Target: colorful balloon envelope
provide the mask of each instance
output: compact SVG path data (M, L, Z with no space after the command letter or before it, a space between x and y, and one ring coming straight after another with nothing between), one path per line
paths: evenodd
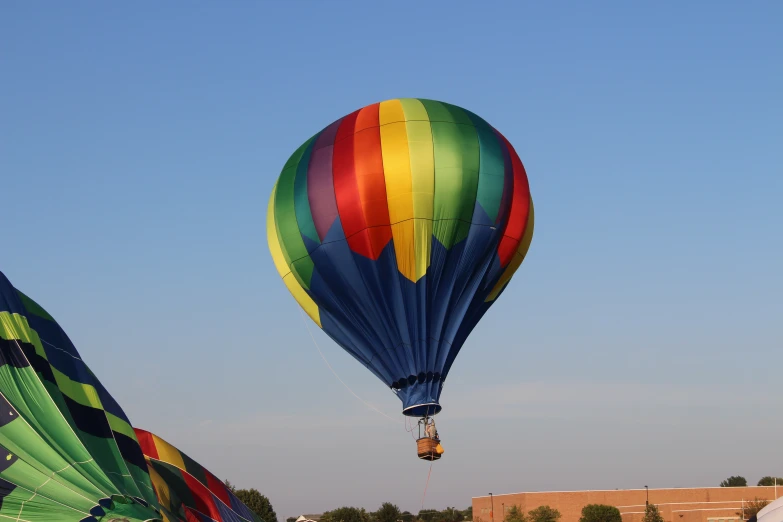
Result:
M275 521L263 521L236 497L234 493L214 475L192 459L163 439L147 431L136 428L135 432L139 441L150 472L153 485L158 495L158 500L162 510L173 513L181 513L188 521L201 522L277 522Z
M144 520L161 518L157 511L157 501L140 447L126 415L84 363L65 333L48 313L30 298L13 287L4 275L0 272L0 453L0 519L48 522L112 519Z
M123 410L87 366L61 327L40 305L13 287L0 271L0 519L24 522L206 522L256 522L245 505L221 506L222 511L210 504L203 512L193 496L168 494L180 490L181 482L192 480L184 472L177 476L154 473L154 483L136 433ZM189 470L200 468L188 458ZM198 480L192 479L193 488L198 489Z
M528 180L521 160L507 139L479 116L455 105L427 99L395 99L369 105L331 123L300 146L288 159L274 187L268 206L267 241L276 267L289 291L307 314L329 336L393 390L401 398L404 415L420 417L439 413L441 390L456 357L471 331L501 294L524 259L532 239L534 218Z

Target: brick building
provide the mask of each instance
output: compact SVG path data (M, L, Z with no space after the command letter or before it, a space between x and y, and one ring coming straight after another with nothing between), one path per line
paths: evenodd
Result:
M739 522L741 517L736 514L741 513L746 502L757 498L771 501L783 495L783 485L764 487L726 487L653 489L580 491L546 492L527 492L478 497L472 498L473 522L504 522L504 513L516 504L524 513L543 505L548 505L560 511L562 517L559 522L578 522L583 506L590 504L606 504L615 506L620 510L624 522L641 522L648 494L650 503L656 504L666 522Z

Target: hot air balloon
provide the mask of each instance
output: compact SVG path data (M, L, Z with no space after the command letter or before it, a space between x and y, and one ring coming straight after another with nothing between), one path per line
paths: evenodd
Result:
M181 509L184 514L195 522L277 522L275 521L263 521L243 503L214 475L192 459L163 439L147 431L136 428L135 431L148 466L154 487L157 492L160 505L166 510L176 512Z
M12 286L0 271L0 519L34 522L167 522L240 521L255 522L259 519L236 517L210 518L211 510L204 518L196 509L189 512L184 497L161 506L159 493L175 490L156 474L157 482L153 483L138 437L125 413L83 361L69 338L58 324L40 305Z
M157 502L139 445L126 415L84 363L65 333L48 313L30 298L13 287L4 275L0 273L0 453L0 517L40 522L96 520L102 517L135 520L161 519L156 510Z
M339 345L387 385L401 399L403 415L421 418L419 427L433 425L432 417L441 411L440 395L452 364L471 331L500 296L525 257L532 239L534 218L528 180L522 162L507 139L479 116L455 105L427 99L393 99L369 105L331 123L300 146L286 162L272 192L267 213L267 238L273 261L288 290L311 319ZM419 457L434 461L443 451L435 451L437 438L426 436L419 439Z

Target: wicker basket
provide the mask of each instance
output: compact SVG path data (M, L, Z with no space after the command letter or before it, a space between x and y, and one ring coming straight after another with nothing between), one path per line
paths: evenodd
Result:
M441 455L435 450L439 442L434 439L425 437L417 440L417 448L418 456L420 459L433 461L441 458Z

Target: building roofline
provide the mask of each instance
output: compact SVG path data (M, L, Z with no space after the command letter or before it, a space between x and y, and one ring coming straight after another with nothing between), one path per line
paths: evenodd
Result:
M595 489L573 490L522 491L518 492L493 494L492 496L502 496L523 494L536 493L571 493L594 492L632 491L656 491L687 490L716 489L723 490L757 488L773 488L776 486L760 486L750 486L724 487L720 486L694 487L680 487L658 488L643 488L613 489ZM474 496L473 499L490 498L490 495ZM782 483L777 487L783 487Z

